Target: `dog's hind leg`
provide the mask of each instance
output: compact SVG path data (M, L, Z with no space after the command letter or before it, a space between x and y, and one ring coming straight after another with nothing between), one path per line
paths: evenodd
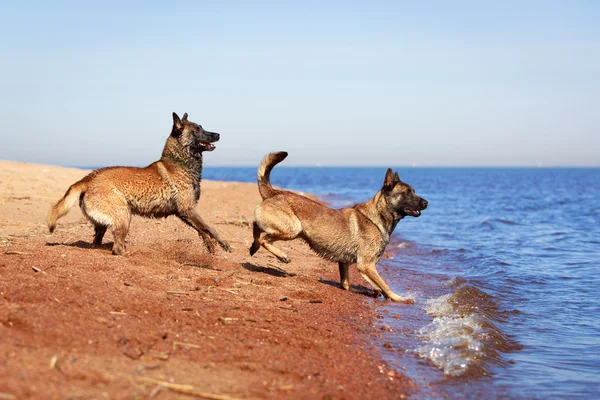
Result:
M272 234L268 234L261 238L260 237L262 230L255 221L253 224L253 243L249 250L251 256L255 254L262 245L266 249L277 257L281 261L285 263L289 263L291 261L287 255L281 250L272 244L274 242L278 240L290 240L294 238L287 238L283 235Z
M286 263L290 263L291 259L287 255L286 253L272 244L276 241L281 240L292 240L297 236L291 237L283 235L273 234L266 234L265 236L259 239L260 245L277 257L281 262Z
M350 264L340 262L339 264L340 280L341 287L346 290L350 290L349 279L349 268Z
M288 263L292 260L283 251L273 245L274 241L288 241L297 238L302 232L302 225L300 221L289 207L281 209L279 205L273 204L267 200L255 208L255 228L253 230L254 235L259 244L278 258L281 262ZM258 237L261 231L266 233L262 238ZM250 250L256 248L254 242Z
M100 246L104 236L108 227L112 227L115 221L114 221L112 216L114 213L105 206L112 203L112 199L107 200L100 195L100 196L91 189L80 201L80 206L83 213L94 226L95 232L93 243L93 246Z
M95 234L93 244L95 246L100 246L102 243L103 238L107 229L107 226L98 224L95 223L94 226L95 230Z
M260 241L259 241L262 231L256 222L254 222L253 225L253 242L249 250L250 256L252 256L259 250L260 246Z
M126 205L122 206L114 213L115 219L112 226L112 230L114 241L112 251L113 255L123 255L125 252L125 239L128 233L130 223L131 219L131 215Z

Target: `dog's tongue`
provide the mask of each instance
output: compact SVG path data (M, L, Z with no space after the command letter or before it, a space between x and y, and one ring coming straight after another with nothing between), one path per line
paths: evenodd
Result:
M215 147L212 143L206 142L200 142L203 146L209 149L214 149Z

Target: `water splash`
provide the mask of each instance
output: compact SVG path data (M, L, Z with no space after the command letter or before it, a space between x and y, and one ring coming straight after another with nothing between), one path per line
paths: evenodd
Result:
M520 347L504 334L494 321L498 321L503 313L499 309L493 297L480 290L457 279L452 279L446 283L453 286L461 282L454 292L431 299L426 302L425 311L434 319L418 331L423 344L416 349L416 353L421 357L429 360L447 376L486 375L488 372L487 363L504 364L500 353L514 350Z

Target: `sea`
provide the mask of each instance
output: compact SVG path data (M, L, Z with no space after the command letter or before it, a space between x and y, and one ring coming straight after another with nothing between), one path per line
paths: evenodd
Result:
M424 399L600 399L600 168L425 168L397 167L401 180L413 186L417 194L428 200L429 205L419 218L406 217L397 225L385 257L378 263L378 270L396 293L413 297L416 303L411 305L364 299L376 303L379 326L386 328L382 338L374 339L385 361L409 377L417 388L412 398ZM335 208L348 207L371 198L382 186L386 168L318 167L285 167L281 165L272 170L271 181L276 186L314 194ZM256 167L205 167L203 179L248 182L256 182ZM351 279L359 275L351 270Z

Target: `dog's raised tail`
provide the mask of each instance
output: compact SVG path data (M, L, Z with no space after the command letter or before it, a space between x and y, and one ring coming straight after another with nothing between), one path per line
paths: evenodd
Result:
M87 189L87 185L85 181L81 180L70 187L62 198L56 203L49 212L47 218L47 222L50 233L53 233L56 227L57 220L66 214L77 202L82 194Z
M273 167L285 159L288 155L288 153L284 151L270 153L264 157L259 166L257 176L259 192L263 200L273 196L276 192L276 190L272 188L270 181L270 174Z

